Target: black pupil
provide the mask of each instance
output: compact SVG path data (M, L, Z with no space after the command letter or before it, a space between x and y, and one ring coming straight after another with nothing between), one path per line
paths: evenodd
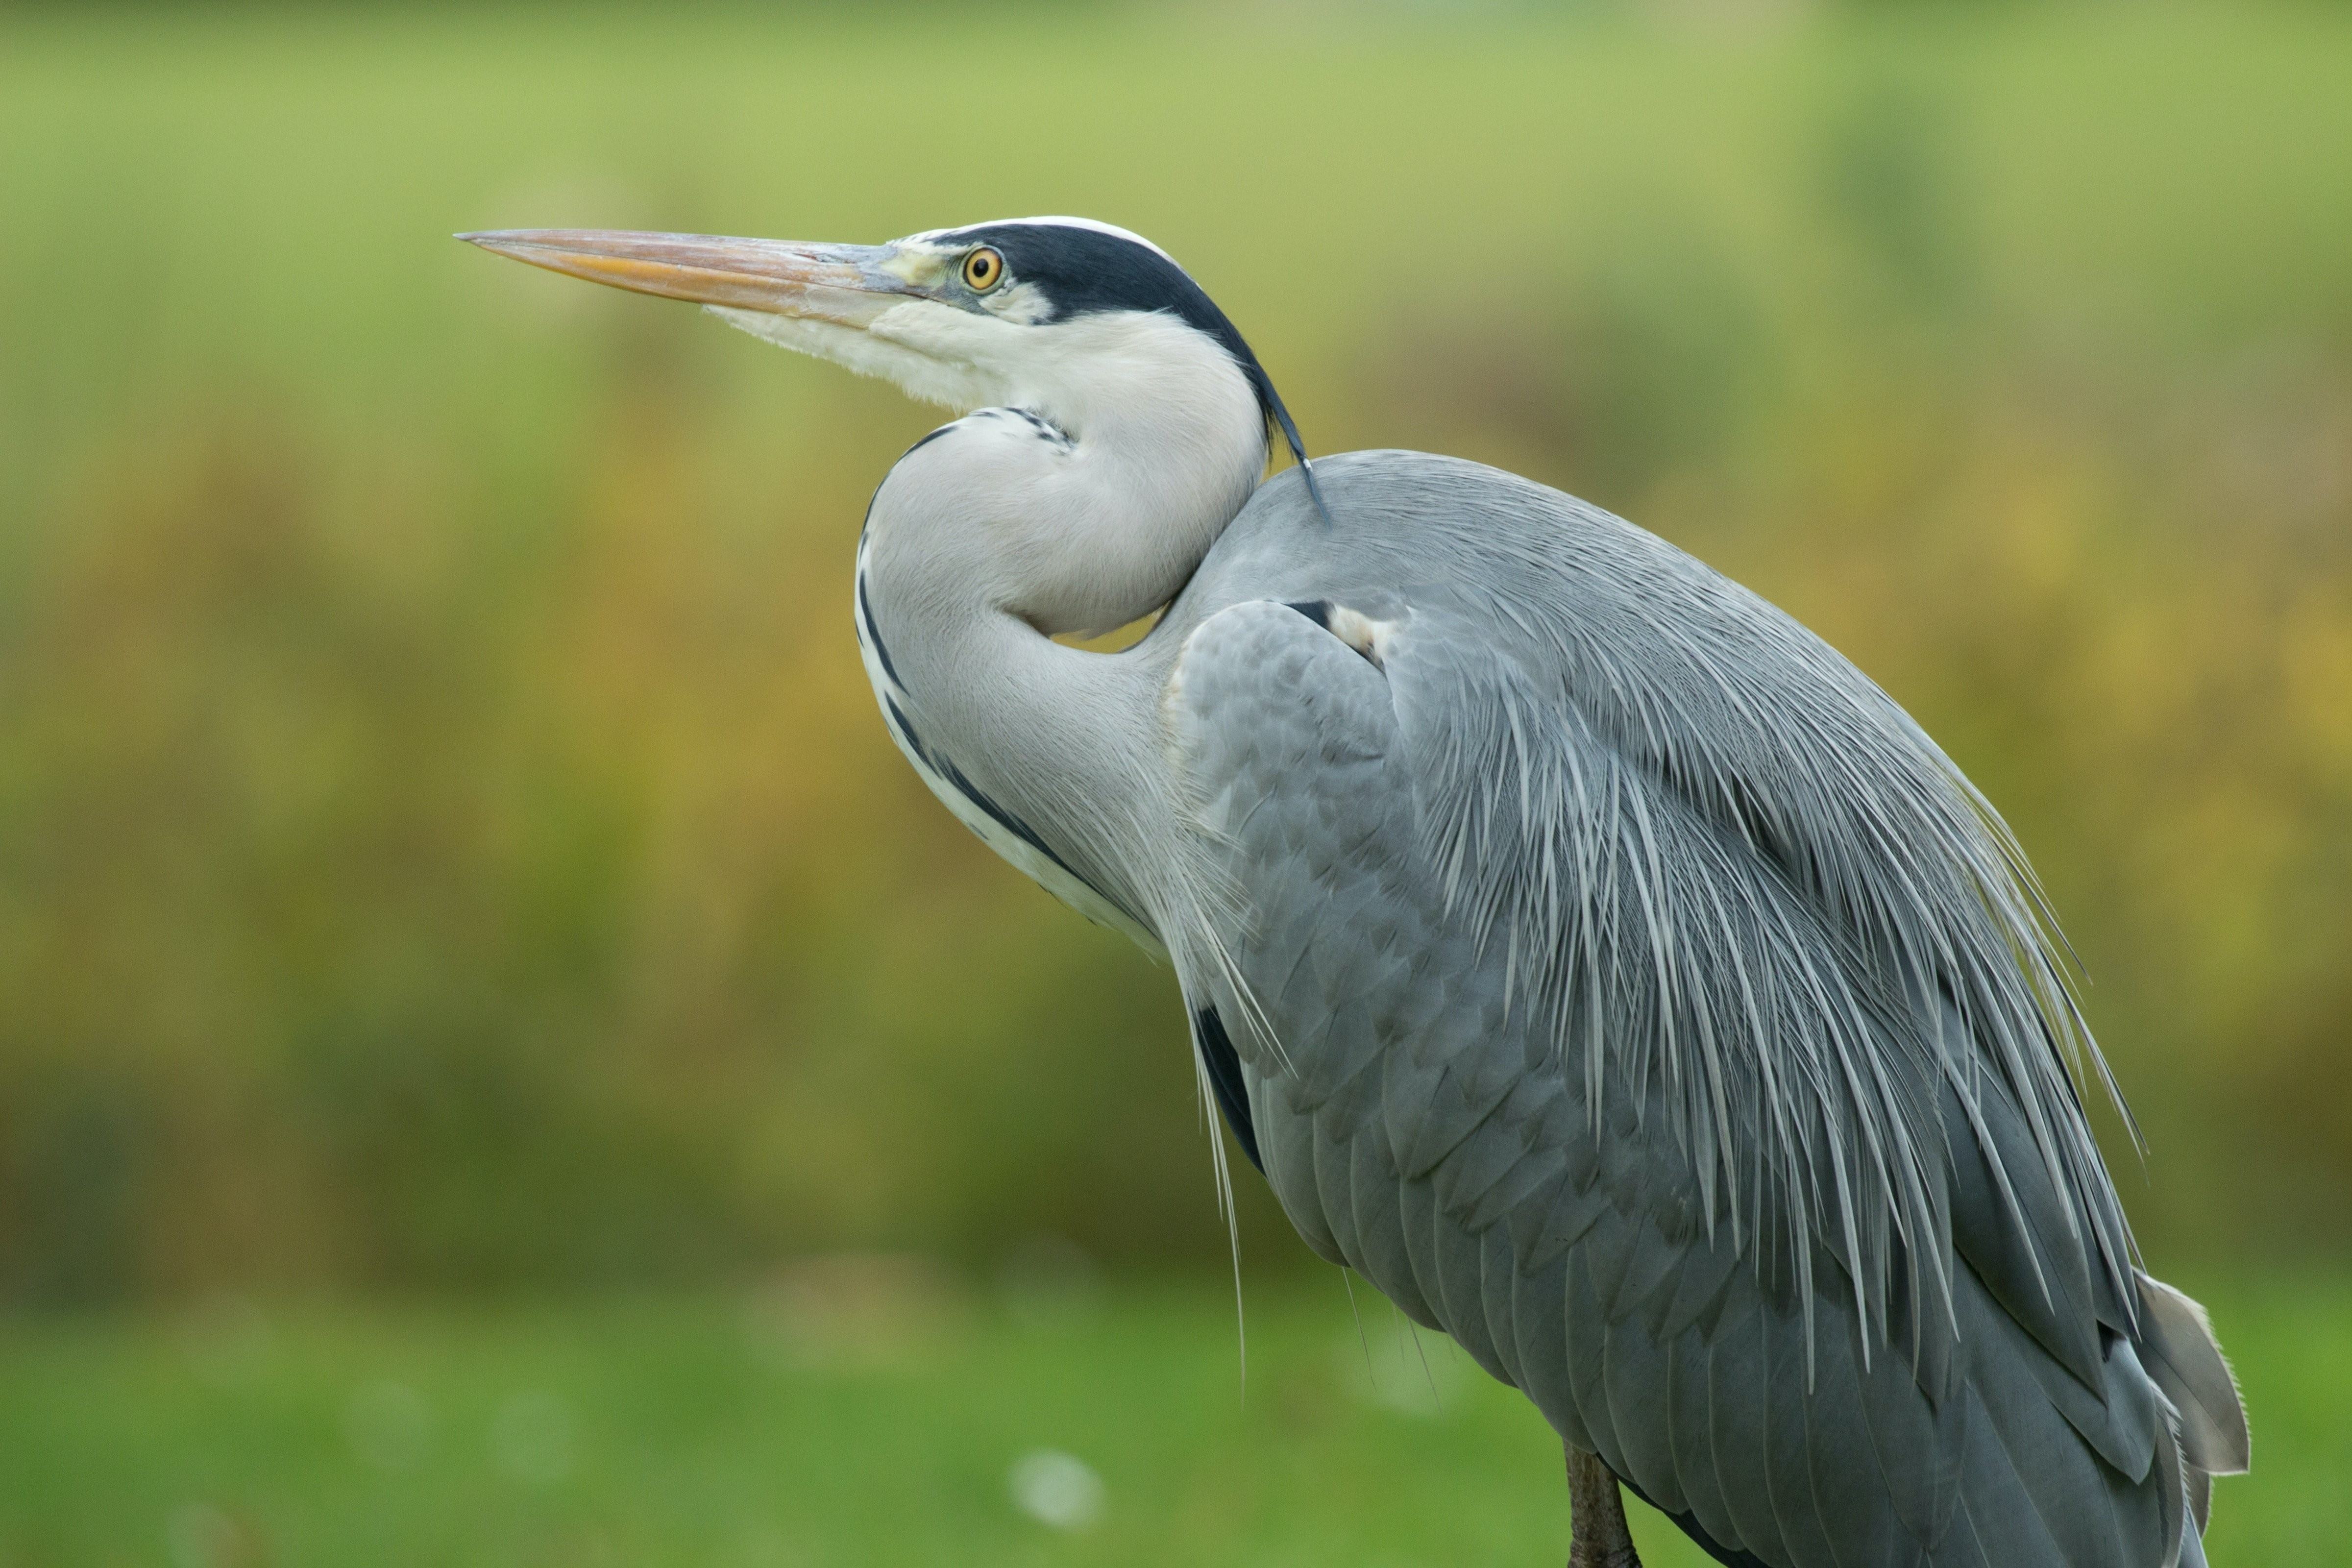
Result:
M972 275L976 280L986 281L993 268L993 258L988 253L982 252L973 258L971 265Z

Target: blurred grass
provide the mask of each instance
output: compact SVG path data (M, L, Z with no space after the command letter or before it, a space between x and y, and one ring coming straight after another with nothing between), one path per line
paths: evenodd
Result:
M998 866L923 794L883 738L846 628L850 544L869 488L932 415L677 310L526 272L451 244L452 229L586 223L860 239L1023 211L1092 212L1169 244L1251 335L1318 449L1408 444L1496 460L1628 512L1795 609L1907 702L2019 826L2095 981L2089 1006L2154 1150L2122 1183L2154 1259L2343 1257L2352 1227L2352 17L2315 8L1950 10L1717 30L1672 21L1360 20L1312 8L1089 14L1021 9L830 18L761 13L0 12L0 1300L84 1304L211 1292L713 1282L811 1248L892 1246L982 1263L1039 1231L1136 1267L1220 1258L1180 1013L1167 978ZM1252 1182L1248 1233L1283 1233Z
M853 1324L777 1295L482 1310L257 1310L219 1304L179 1319L15 1322L0 1331L0 1563L42 1568L167 1561L177 1568L539 1563L821 1568L829 1563L1543 1563L1567 1555L1567 1489L1544 1422L1433 1334L1416 1342L1367 1294L1360 1337L1336 1278L1251 1290L1247 1396L1235 1383L1233 1299L1211 1287L1004 1300L930 1286L910 1301L903 1273L881 1320L869 1278ZM2340 1413L2352 1394L2352 1333L2341 1277L2306 1277L2252 1288L2201 1280L2247 1378L2259 1469L2217 1487L2212 1561L2295 1568L2340 1562L2352 1509L2341 1483L2352 1449ZM1033 1449L1070 1453L1100 1476L1107 1504L1089 1528L1056 1531L1017 1509L1008 1474ZM1627 1504L1653 1568L1699 1568L1705 1559L1654 1514Z
M1416 1349L1377 1300L1363 1297L1362 1339L1336 1279L1252 1289L1246 1396L1237 1385L1232 1298L1212 1286L999 1298L896 1280L880 1298L868 1263L853 1321L797 1293L486 1310L211 1308L180 1319L19 1321L0 1329L0 1562L19 1568L167 1562L176 1568L530 1564L824 1568L830 1564L1413 1564L1557 1562L1566 1554L1567 1507L1556 1446L1533 1412L1431 1335ZM2341 1483L2352 1448L2340 1412L2352 1394L2352 1331L2340 1275L2248 1287L2198 1279L2239 1360L2258 1432L2255 1474L2219 1483L2210 1550L2216 1563L2315 1568L2341 1561L2352 1505ZM1040 1448L1071 1454L1099 1475L1106 1501L1092 1527L1060 1532L1021 1512L1007 1486L1016 1461ZM1700 1568L1705 1560L1656 1516L1628 1502L1652 1568Z

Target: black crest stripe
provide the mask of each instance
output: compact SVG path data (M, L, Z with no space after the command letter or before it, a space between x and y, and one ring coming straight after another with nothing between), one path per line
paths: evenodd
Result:
M1152 247L1123 236L1077 225L998 222L934 236L933 242L947 246L988 244L1005 257L1007 276L1016 283L1035 283L1052 310L1051 321L1111 311L1168 311L1218 342L1243 369L1267 416L1274 418L1281 403L1256 356L1229 319L1180 266Z

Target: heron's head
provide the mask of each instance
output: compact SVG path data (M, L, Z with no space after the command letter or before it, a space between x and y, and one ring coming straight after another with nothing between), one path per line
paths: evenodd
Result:
M919 443L891 470L868 517L877 554L909 550L1038 626L1054 631L1115 626L1168 600L1264 478L1270 420L1305 462L1295 427L1247 342L1192 279L1159 247L1128 231L1077 218L996 221L868 246L604 231L508 231L460 237L491 251L589 280L698 303L753 335L893 382L914 397L959 411L1016 409L1028 418L968 417L949 427L957 439Z
M589 280L698 303L754 336L891 381L913 397L963 412L993 405L1035 410L1072 434L1143 396L1165 411L1167 398L1223 399L1242 410L1263 440L1265 420L1278 423L1296 453L1298 440L1273 385L1240 332L1192 278L1159 247L1122 228L1073 217L1037 217L931 231L874 246L595 230L514 230L459 237L493 252Z

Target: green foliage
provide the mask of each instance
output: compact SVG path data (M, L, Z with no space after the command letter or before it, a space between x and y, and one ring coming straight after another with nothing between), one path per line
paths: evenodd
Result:
M455 228L574 223L865 239L992 215L1079 210L1165 241L1244 326L1318 450L1407 444L1490 458L1591 496L1683 542L1800 613L1908 702L2013 818L2095 980L2090 1009L2153 1146L2150 1184L2123 1183L2154 1254L2341 1250L2352 1216L2352 29L2320 13L1994 12L1784 23L1728 49L1692 23L1487 21L1426 31L1405 13L1338 39L1307 12L1231 37L1228 17L628 16L21 16L0 23L0 1299L73 1303L239 1286L498 1288L729 1277L810 1248L885 1245L982 1260L1041 1230L1126 1262L1221 1258L1181 1018L1166 977L997 865L910 778L875 719L847 626L848 558L866 494L929 415L673 309L524 271L449 243ZM1244 1182L1251 1253L1296 1257L1255 1182Z

